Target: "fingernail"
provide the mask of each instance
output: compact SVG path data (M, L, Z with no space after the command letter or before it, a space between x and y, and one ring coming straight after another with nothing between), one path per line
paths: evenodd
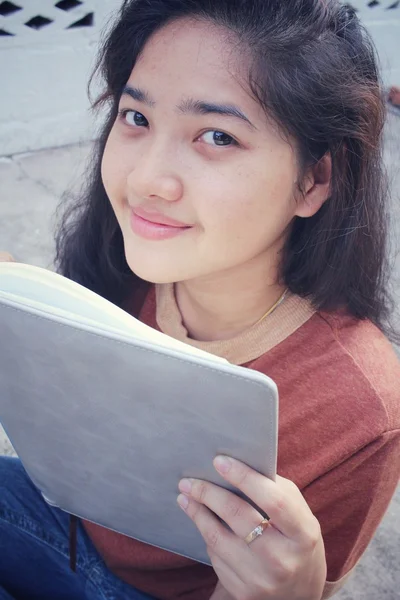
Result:
M179 490L187 494L190 494L192 489L192 482L188 479L182 479L179 483Z
M179 504L182 509L186 510L189 504L189 500L186 495L180 494L177 499L178 504Z
M228 457L224 456L217 456L214 461L215 468L220 472L224 474L228 473L231 468L232 464L232 462Z

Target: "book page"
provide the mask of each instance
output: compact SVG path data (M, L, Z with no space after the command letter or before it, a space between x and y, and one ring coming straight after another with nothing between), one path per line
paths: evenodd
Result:
M58 274L41 268L19 263L0 263L0 297L18 302L21 307L30 306L45 313L61 316L70 320L107 330L117 332L161 346L219 362L228 363L225 359L216 356L184 343L153 329L95 293L72 281Z

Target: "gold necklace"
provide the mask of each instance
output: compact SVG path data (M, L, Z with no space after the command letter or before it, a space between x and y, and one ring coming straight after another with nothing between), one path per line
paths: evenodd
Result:
M262 321L273 313L282 303L285 299L289 289L287 288L275 303L255 324L256 325L257 325Z

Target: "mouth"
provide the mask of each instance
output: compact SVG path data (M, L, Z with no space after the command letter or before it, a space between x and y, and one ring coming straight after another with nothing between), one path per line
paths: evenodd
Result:
M178 221L160 213L157 211L147 211L140 207L136 207L132 209L135 215L140 218L156 225L180 228L189 228L191 225Z
M139 208L131 209L130 222L132 231L137 235L145 239L152 240L165 240L182 234L192 228L191 226L165 216L157 212L148 212Z

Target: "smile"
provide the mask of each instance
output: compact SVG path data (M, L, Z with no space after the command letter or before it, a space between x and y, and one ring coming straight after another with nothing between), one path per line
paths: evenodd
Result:
M163 216L154 214L144 217L144 213L138 209L131 209L130 222L132 231L137 235L143 238L151 240L163 240L178 236L179 235L191 228L192 226L172 224L174 223L179 223Z

